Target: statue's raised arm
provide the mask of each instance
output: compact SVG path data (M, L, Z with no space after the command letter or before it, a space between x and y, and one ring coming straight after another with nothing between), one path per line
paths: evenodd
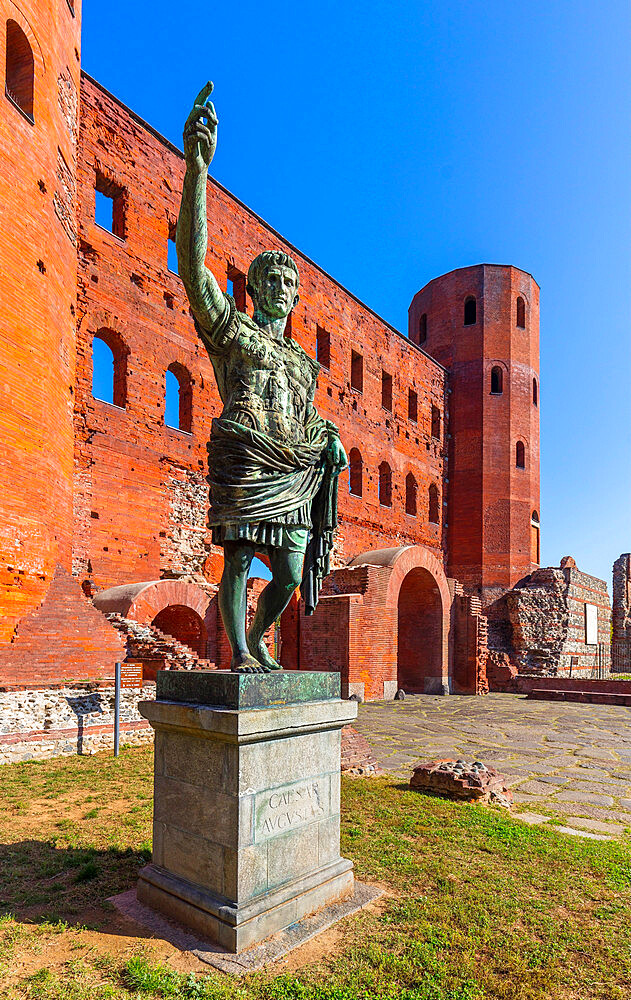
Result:
M227 306L225 297L212 273L205 266L207 246L207 172L216 148L218 119L210 98L214 85L209 81L199 93L185 124L183 137L186 167L176 240L179 272L185 286L192 310L200 326L210 332L224 318Z
M231 670L254 674L282 668L266 646L265 635L286 607L295 590L300 587L307 615L314 611L322 582L328 572L336 521L338 476L347 463L337 428L317 413L314 402L319 365L287 332L288 317L299 302L299 267L284 249L262 250L249 265L246 289L252 300L253 315L237 309L233 297L223 293L205 265L207 245L207 170L215 151L217 119L210 97L213 88L210 82L202 89L186 122L184 134L186 169L177 235L179 266L200 337L210 356L222 405L221 414L213 419L208 444L209 524L213 544L224 548L224 566L218 593L219 606L232 653ZM257 552L268 557L272 578L260 596L254 617L246 633L247 582L252 560Z

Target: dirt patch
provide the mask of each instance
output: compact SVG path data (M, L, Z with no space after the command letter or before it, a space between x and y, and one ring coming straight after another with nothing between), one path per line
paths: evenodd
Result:
M360 914L354 914L329 928L266 968L275 975L297 971L308 965L314 965L331 957L338 951L342 951L356 935L354 924ZM388 901L385 895L364 907L361 913L381 915L386 906ZM385 893L387 887L381 886Z

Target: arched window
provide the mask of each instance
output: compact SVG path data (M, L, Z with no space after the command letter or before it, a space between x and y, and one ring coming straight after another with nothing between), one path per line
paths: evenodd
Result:
M540 530L539 515L537 510L533 510L531 518L531 555L530 553L531 562L539 565L540 561Z
M176 362L170 365L166 373L165 398L165 425L190 433L192 428L192 385L190 373L184 366Z
M406 489L406 512L408 515L415 516L417 515L417 491L418 489L417 482L413 474L410 472L406 477L405 485Z
M6 64L5 87L7 96L32 122L34 107L34 60L32 50L27 37L19 25L14 20L10 19L6 23Z
M247 283L245 275L232 265L228 265L227 272L227 292L234 298L237 310L242 313L246 313L246 287Z
M429 507L429 522L432 523L438 524L440 519L439 514L439 500L438 489L435 484L431 484L428 491Z
M363 356L354 351L351 351L351 381L350 379L351 388L359 392L363 392Z
M523 469L525 468L525 447L523 441L516 441L516 467Z
M537 379L533 376L532 391L532 400L534 405L537 406L538 404L538 386Z
M179 273L179 267L176 244L177 226L175 222L170 222L168 229L167 252L167 268L169 272L178 275Z
M432 404L431 411L431 437L439 440L441 436L441 414L440 409L436 406Z
M113 331L106 329L101 329L93 337L92 349L93 357L92 390L93 397L121 408L125 408L127 391L127 361L128 349L120 336Z
M423 313L420 317L419 322L419 331L418 329L419 341L418 339L419 344L426 342L427 338L427 314Z
M408 418L416 423L418 419L418 396L416 392L410 388L408 392Z
M464 308L464 325L476 325L477 317L476 297L470 296L465 299Z
M516 326L519 328L525 328L526 324L525 319L526 310L525 309L525 302L523 298L519 296L516 301Z
M501 366L494 366L491 371L491 388L490 390L492 394L502 394L503 390L503 372Z
M361 497L363 492L363 464L361 454L357 448L352 448L349 455L349 493L355 496Z
M392 507L392 479L391 468L387 462L382 462L379 467L379 480L378 485L379 501L382 506L388 507Z
M331 364L330 332L318 325L316 327L316 359L321 366L330 370Z

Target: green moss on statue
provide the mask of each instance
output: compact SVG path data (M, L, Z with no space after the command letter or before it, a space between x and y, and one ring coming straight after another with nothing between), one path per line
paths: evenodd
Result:
M280 667L267 650L263 638L300 584L308 615L314 611L323 577L328 573L337 509L337 478L348 462L335 425L319 416L313 405L319 366L296 342L284 336L287 318L298 301L299 274L294 260L281 250L261 253L249 266L247 290L255 306L253 319L238 311L231 296L224 294L205 264L207 245L207 171L216 149L217 117L210 97L213 87L209 82L199 94L183 129L186 170L177 233L179 271L186 289L200 337L212 362L224 411L213 421L209 444L210 523L215 544L223 544L225 561L219 592L219 605L232 652L231 670L242 672L266 672ZM257 552L268 555L273 578L260 596L254 619L247 635L245 625L247 582L251 561Z

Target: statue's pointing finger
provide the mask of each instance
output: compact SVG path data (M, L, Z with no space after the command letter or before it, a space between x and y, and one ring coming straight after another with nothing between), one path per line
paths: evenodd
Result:
M195 100L194 105L185 123L185 129L202 118L206 118L210 126L215 127L218 123L218 119L213 104L209 99L214 87L213 83L209 81L202 89Z

